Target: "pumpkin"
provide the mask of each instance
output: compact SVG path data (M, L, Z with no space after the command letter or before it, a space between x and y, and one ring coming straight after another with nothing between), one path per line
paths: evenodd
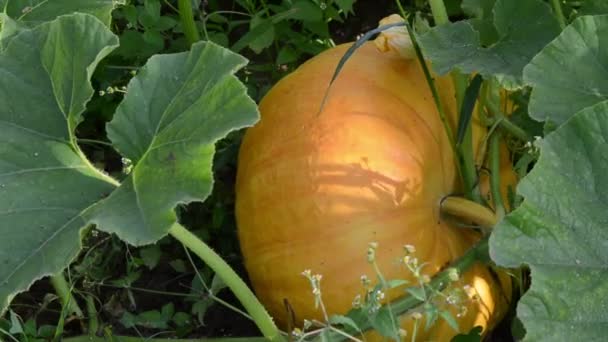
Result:
M473 230L457 227L440 215L440 201L446 196L461 191L453 153L419 62L394 53L380 51L372 42L367 42L354 53L330 89L324 107L320 110L329 81L338 62L351 44L343 44L321 53L278 82L260 102L261 120L246 132L239 153L236 187L236 215L239 240L246 270L255 293L281 327L285 329L290 318L285 309L286 300L295 314L296 324L300 325L304 319L323 319L323 313L316 308L309 281L300 274L307 269L322 275L321 290L324 305L329 314L344 314L352 308L353 298L362 292L361 275L375 279L375 273L365 257L369 242L377 242L376 261L385 278L415 280L398 260L403 257L403 245L415 246L417 259L426 263L424 273L431 276L465 253L481 237ZM480 299L465 302L467 314L457 319L461 333L479 325L487 332L507 312L511 281L502 273L498 283L485 265L478 263L468 270L454 286L470 285ZM436 83L452 126L456 127L456 108L452 83L448 77L438 77ZM418 339L445 341L459 333L440 320L428 331L419 328ZM474 121L474 143L476 152L484 133L481 123ZM402 296L405 292L401 288L387 294L387 301ZM412 328L412 318L405 314L401 319L405 330ZM379 333L371 332L366 337L369 342L380 338Z

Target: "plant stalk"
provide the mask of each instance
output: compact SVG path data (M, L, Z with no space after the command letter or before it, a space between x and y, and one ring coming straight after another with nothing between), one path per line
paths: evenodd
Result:
M566 25L566 21L564 16L560 2L560 0L552 0L552 5L559 24L561 29L565 29Z
M530 141L532 140L528 134L520 127L515 124L507 118L505 117L501 117L499 123L500 127L508 132L512 135L520 140L525 142Z
M200 40L200 36L193 16L191 0L178 0L178 5L180 18L182 23L184 33L190 46Z
M477 174L473 154L471 126L469 125L464 138L463 143L457 146L455 153L457 157L458 169L463 180L466 195L470 199L479 203L483 203L477 184ZM450 74L454 85L457 108L461 108L465 96L468 76L454 69ZM435 25L438 26L450 23L446 8L444 4L443 0L429 0L430 5L433 17L435 21Z
M471 221L485 228L491 228L500 220L495 213L487 207L478 203L461 197L450 196L443 199L440 206L442 213L451 215Z
M500 143L501 135L500 131L495 131L490 138L489 154L490 170L490 188L497 218L499 220L503 218L505 214L505 209L500 190Z
M72 295L71 289L69 284L65 278L62 271L57 274L50 277L50 281L56 293L62 302L62 306L66 308L70 312L81 318L84 317L83 311L80 308Z
M446 8L444 4L443 0L429 0L429 5L430 3L431 10L435 23L437 26L449 23L449 19Z
M95 304L94 299L92 295L88 294L85 298L86 300L86 304L88 319L88 330L89 336L96 336L99 329L99 319L97 314L97 310Z
M488 258L488 242L489 236L485 236L475 245L471 248L462 256L441 272L437 273L426 286L432 287L438 291L444 290L450 282L450 276L455 270L460 274L465 273L473 264L479 260L483 260ZM398 316L405 314L412 309L424 302L413 296L407 296L391 302L391 311L393 315ZM371 325L370 320L366 320L359 328L363 332L373 329ZM329 341L346 341L345 337L332 332ZM323 339L321 341L327 341Z
M177 222L169 229L169 234L182 243L204 261L224 282L233 292L250 315L264 336L271 341L283 341L282 337L271 317L257 298L245 283L224 260L207 245L193 234Z

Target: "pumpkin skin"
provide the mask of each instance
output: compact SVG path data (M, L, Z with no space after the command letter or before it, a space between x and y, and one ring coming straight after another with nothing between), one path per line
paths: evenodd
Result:
M323 319L322 311L315 309L309 281L300 273L308 269L323 276L321 290L324 304L329 314L343 314L351 309L354 297L362 292L361 275L376 279L373 270L365 258L369 242L378 242L376 260L386 279L415 280L399 261L403 254L403 245L414 245L418 260L428 263L423 272L431 276L465 253L480 237L474 231L453 226L440 216L439 205L442 198L460 190L452 151L418 61L401 58L396 54L380 52L371 42L356 51L333 84L323 110L318 111L334 69L350 44L341 45L320 54L302 65L275 85L260 103L261 120L246 132L240 149L236 186L236 215L240 245L251 283L256 294L282 328L287 327L286 299L295 312L296 324L301 325L303 319ZM466 303L468 314L458 319L461 332L467 332L476 325L482 325L485 333L507 310L511 282L501 274L502 285L495 282L485 265L477 264L462 277L460 285L470 284L477 292L481 300ZM452 126L456 127L456 108L452 84L448 78L437 78L436 83ZM440 319L428 332L419 331L419 340L448 340L458 333ZM474 145L477 150L483 132L478 121L474 126ZM403 288L386 294L388 300L401 296ZM411 320L406 314L402 317L404 329L411 327ZM377 333L372 332L366 335L368 341L381 339Z

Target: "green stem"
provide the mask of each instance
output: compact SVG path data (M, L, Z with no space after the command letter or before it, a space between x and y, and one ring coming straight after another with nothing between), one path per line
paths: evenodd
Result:
M413 46L429 87L434 101L447 136L453 151L456 155L456 147L454 135L449 122L448 121L442 104L433 78L432 77L414 33L409 24L406 23L406 28L410 37ZM396 0L398 7L403 18L406 18L406 13L398 0Z
M442 214L449 214L472 222L484 228L491 228L499 221L495 213L487 207L480 204L461 197L449 196L442 200L440 208Z
M495 209L496 215L499 220L503 218L505 214L505 209L500 190L500 143L501 135L500 131L495 131L492 135L490 139L489 155L490 169L490 188Z
M523 141L530 141L532 140L528 134L521 128L505 117L501 117L499 123L501 128L505 130L517 138Z
M437 26L449 23L449 19L446 8L444 4L443 0L429 0L429 2L431 9L432 14L434 19Z
M552 0L552 5L559 24L561 29L563 30L566 26L566 21L561 7L560 0Z
M455 152L459 166L459 171L463 181L467 197L479 203L483 202L477 186L477 173L473 153L471 127L469 124L463 143L457 147ZM455 95L457 104L457 108L461 108L464 98L468 81L468 77L455 69L450 73L455 89ZM443 0L429 0L433 17L437 26L450 23Z
M200 36L194 20L191 4L191 0L178 0L178 5L180 18L182 23L184 33L190 46L200 40Z
M467 198L478 203L483 204L483 201L478 184L478 179L477 170L475 166L475 161L473 156L472 135L470 123L465 134L462 144L457 146L457 155L460 173L463 181L464 191Z
M484 105L489 111L492 115L494 120L500 125L500 127L515 137L521 140L526 142L532 140L525 130L513 123L504 113L493 101L487 100L482 100Z
M62 302L62 306L68 309L69 312L73 313L79 317L84 317L83 313L78 304L73 297L70 286L63 274L63 271L57 274L50 277L50 281L57 294Z
M224 282L233 292L250 315L264 336L271 341L282 341L283 339L278 329L270 316L263 306L245 283L223 259L202 241L184 227L177 223L170 228L169 233L203 260Z
M90 336L96 336L99 329L99 321L95 304L94 299L92 295L89 294L85 297L86 301L86 306L88 318L88 327Z

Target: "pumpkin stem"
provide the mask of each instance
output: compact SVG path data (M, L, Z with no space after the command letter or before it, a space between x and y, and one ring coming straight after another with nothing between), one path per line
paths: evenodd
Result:
M499 220L505 215L505 209L504 205L500 191L500 151L499 147L501 136L502 135L500 131L495 131L490 138L489 156L490 166L490 188L496 214Z
M63 271L50 277L50 281L56 293L62 302L63 310L73 313L80 318L84 317L83 311L82 311L74 297L72 291L72 286L68 282L65 277Z
M450 196L443 199L440 206L442 213L452 215L467 220L471 221L485 228L491 228L500 220L495 213L487 207L473 201L460 197Z
M169 234L178 240L203 260L224 282L233 292L250 315L264 336L270 341L284 341L284 340L269 314L246 284L226 262L206 244L177 222L169 229Z
M179 0L178 5L180 18L183 26L184 34L190 46L200 40L200 36L194 20L192 9L192 4L191 0Z

